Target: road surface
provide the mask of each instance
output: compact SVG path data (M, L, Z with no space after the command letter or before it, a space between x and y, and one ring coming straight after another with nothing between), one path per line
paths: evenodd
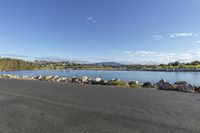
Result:
M29 81L6 79L0 79L0 132L3 133L200 133L200 94L183 93L179 92L153 90L151 89L131 89L105 86L91 85L69 84L48 82L36 81Z

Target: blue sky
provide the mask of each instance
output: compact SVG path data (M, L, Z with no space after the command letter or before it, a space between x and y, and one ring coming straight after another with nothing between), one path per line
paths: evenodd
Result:
M0 55L16 58L29 59L59 59L94 62L109 61L114 61L126 63L166 63L177 60L182 61L190 61L200 59L200 0L167 0L163 1L159 0L0 0Z

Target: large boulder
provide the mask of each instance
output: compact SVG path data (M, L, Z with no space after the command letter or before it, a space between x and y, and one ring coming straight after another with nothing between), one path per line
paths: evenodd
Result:
M54 76L47 76L46 79L48 81L52 81L53 77Z
M34 80L33 77L29 76L22 76L22 79L27 80ZM19 79L17 77L13 77L15 79Z
M142 87L147 88L153 88L153 86L151 82L145 82Z
M200 86L195 86L195 90L194 91L198 93L200 93Z
M129 81L128 84L130 87L136 88L140 88L141 87L138 81Z
M68 82L72 81L70 82L74 83L84 83L85 84L89 82L89 78L87 76L84 76L80 77L74 77L70 79L72 80L68 79Z
M48 81L52 81L53 76L43 76L43 80Z
M60 81L60 82L64 82L67 83L71 80L67 77L62 77Z
M174 83L174 87L175 87L177 91L188 92L192 92L190 93L195 92L195 87L187 82L185 81L179 81Z
M62 77L60 77L56 79L56 82L62 82Z
M52 76L37 76L36 79L43 81L52 81L50 80L54 77Z
M108 82L107 81L102 79L98 77L94 79L92 83L93 84L97 84L104 85Z
M167 82L163 79L159 81L156 85L157 89L162 90L175 90L174 86L168 82Z
M74 76L71 80L72 83L80 83L79 78L75 77Z
M57 76L53 76L54 79L56 80L56 79L60 78L60 77L56 75Z
M20 77L16 75L8 75L8 78L15 79L20 79Z
M88 83L88 77L87 76L83 76L78 79L83 83Z
M8 78L9 79L13 77L13 76L9 74L5 74L4 73L3 78Z
M68 79L69 80L67 77L58 77L60 78L56 78L55 81L58 82L63 82L68 83Z
M42 76L37 76L36 78L39 80L44 80Z
M92 78L88 78L88 84L92 84L94 81L94 79Z
M94 81L96 82L100 82L102 79L98 77L97 78L96 77Z

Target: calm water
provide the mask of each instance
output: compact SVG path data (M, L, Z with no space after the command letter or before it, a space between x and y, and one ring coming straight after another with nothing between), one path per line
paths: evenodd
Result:
M49 75L56 76L54 75L61 76L70 76L68 77L77 76L86 76L96 78L94 77L99 77L107 80L109 79L118 78L125 81L132 80L137 80L143 83L147 81L154 83L158 82L159 80L163 78L172 83L176 81L188 81L188 82L196 85L200 85L200 72L158 72L138 71L106 71L88 70L39 70L35 71L14 71L0 72L0 74L9 74L21 76L34 76L45 75Z

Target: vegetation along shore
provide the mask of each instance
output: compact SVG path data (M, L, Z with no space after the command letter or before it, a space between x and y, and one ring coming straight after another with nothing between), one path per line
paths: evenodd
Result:
M40 70L59 69L65 69L84 70L107 70L126 71L130 71L134 70L143 71L159 71L176 72L180 72L178 71L185 72L200 72L200 61L195 61L188 63L181 63L177 61L172 63L155 65L143 65L137 64L131 65L127 65L114 62L105 62L89 64L83 64L66 61L57 62L41 61L26 61L18 59L4 58L0 58L0 71L4 71L21 70Z
M183 92L196 93L200 93L200 86L196 86L189 83L185 81L180 81L176 82L173 84L171 84L163 79L158 82L159 83L153 84L150 82L146 82L142 84L137 81L122 81L119 79L105 80L98 77L96 78L90 78L86 76L78 77L70 77L52 76L24 76L8 75L0 75L0 78L13 79L32 80L48 81L52 82L73 83L83 84L100 85L106 85L113 86L124 87L131 88L129 87L136 88L151 88L161 90L176 91Z

